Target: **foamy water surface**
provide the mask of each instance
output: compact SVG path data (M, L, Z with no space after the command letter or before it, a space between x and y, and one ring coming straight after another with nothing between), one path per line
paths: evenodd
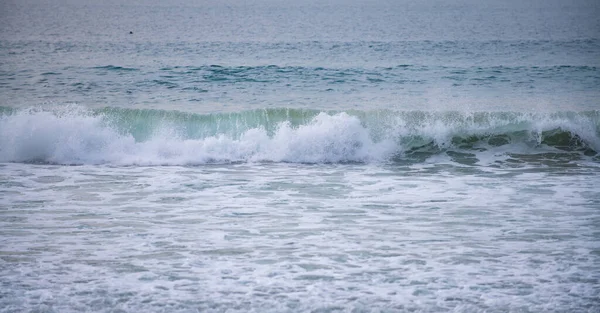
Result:
M598 164L569 168L543 168L495 169L458 166L440 161L409 166L389 165L357 165L247 164L192 167L140 167L70 166L2 164L2 265L3 289L0 301L6 312L34 310L65 312L88 310L105 312L124 311L207 312L219 311L259 312L315 311L380 311L537 312L594 311L598 306L600 262L598 230Z

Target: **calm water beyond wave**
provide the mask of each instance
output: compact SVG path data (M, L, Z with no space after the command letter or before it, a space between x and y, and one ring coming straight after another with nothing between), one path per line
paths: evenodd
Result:
M596 1L477 1L255 0L250 1L134 0L0 1L0 312L600 312L600 4Z

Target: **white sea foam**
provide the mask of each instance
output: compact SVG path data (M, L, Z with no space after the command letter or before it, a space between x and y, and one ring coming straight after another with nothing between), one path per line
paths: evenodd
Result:
M0 121L0 132L2 136L0 140L0 160L4 162L10 161L15 162L47 162L65 164L78 163L97 163L115 160L115 155L125 152L127 148L132 148L135 143L133 137L119 134L109 127L105 126L100 118L92 116L80 109L73 110L56 112L24 110L12 115L2 117Z
M0 200L0 230L3 240L0 273L7 288L0 290L0 312L35 311L168 312L368 312L393 311L440 312L597 311L598 272L597 195L597 170L580 168L564 176L559 168L552 172L497 169L483 173L436 163L405 166L370 164L226 164L202 167L120 167L87 165L78 167L3 163L1 172L6 175Z
M0 162L32 162L62 164L168 165L188 165L212 163L255 162L330 163L387 161L414 148L426 147L432 155L441 149L470 149L466 153L476 153L490 149L509 153L513 147L515 151L536 153L544 143L544 132L562 132L556 145L573 144L569 149L582 151L586 148L600 151L600 138L597 131L597 116L576 115L571 116L531 115L494 115L458 113L424 114L417 112L387 112L385 116L366 113L359 114L314 112L301 121L292 123L289 113L276 110L265 112L257 121L256 112L243 112L235 116L193 116L188 120L168 112L120 112L91 111L77 106L68 106L47 110L41 109L21 110L0 116ZM493 136L500 136L506 146L497 150L487 142Z
M43 162L63 164L96 164L100 163L149 165L154 164L201 164L211 162L231 162L262 161L316 163L339 162L364 162L382 160L394 151L391 141L373 142L368 131L356 117L343 113L332 115L322 113L313 118L308 124L292 127L288 121L280 123L271 137L263 127L248 129L237 138L222 134L196 139L186 139L178 134L176 126L166 124L155 129L150 139L145 141L136 141L132 134L120 133L100 116L78 109L77 110L56 112L40 111L22 111L13 115L3 116L0 121L0 131L3 135L0 139L0 162Z

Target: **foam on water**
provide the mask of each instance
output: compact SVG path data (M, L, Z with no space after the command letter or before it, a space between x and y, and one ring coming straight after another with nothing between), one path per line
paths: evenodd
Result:
M453 152L473 154L495 149L500 146L502 151L528 154L557 153L580 157L594 157L600 149L600 111L566 112L542 115L505 112L462 113L458 112L375 111L322 112L311 110L274 109L222 114L202 115L165 111L106 109L90 110L77 106L65 106L52 109L4 110L0 118L0 162L27 162L65 164L173 165L242 162L284 162L303 163L380 162L402 159L418 153L425 156Z
M0 268L4 288L0 289L0 312L18 312L26 310L69 312L85 311L212 312L383 312L387 311L444 312L596 312L599 276L598 213L597 168L556 169L551 173L496 168L488 172L452 167L442 163L406 166L370 164L337 164L315 165L271 163L253 164L225 164L196 167L136 167L35 165L14 163L2 165L0 230L3 240Z
M100 116L94 116L80 110L66 112L22 111L12 115L3 117L0 130L3 134L0 160L18 162L46 162L62 164L87 164L91 163L132 164L146 165L153 164L198 164L220 162L261 161L318 163L329 162L361 162L375 160L385 156L389 149L386 142L374 143L358 119L345 113L330 115L321 112L307 124L293 127L287 121L278 124L273 136L269 136L263 127L252 128L244 131L236 138L221 134L195 139L181 137L176 126L166 124L154 129L154 133L148 141L137 142L133 135L120 133Z

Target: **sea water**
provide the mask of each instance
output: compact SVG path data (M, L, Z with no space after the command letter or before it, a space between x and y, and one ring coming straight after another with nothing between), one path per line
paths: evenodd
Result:
M600 311L600 22L598 1L386 1L273 1L126 1L0 1L0 312L596 312Z

